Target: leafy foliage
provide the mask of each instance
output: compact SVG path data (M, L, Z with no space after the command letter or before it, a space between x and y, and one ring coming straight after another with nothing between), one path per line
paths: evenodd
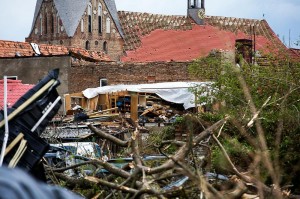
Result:
M297 177L290 173L291 169L294 173L300 172L300 166L295 166L295 162L299 164L300 157L296 151L300 150L299 142L300 112L300 84L299 80L300 72L300 67L299 63L291 63L285 59L277 60L277 64L273 64L269 66L263 66L248 64L243 64L239 67L229 63L221 62L218 57L209 57L195 61L190 67L191 74L198 78L204 75L208 75L207 77L214 77L214 83L211 89L215 92L210 92L215 100L206 100L200 97L199 99L207 103L212 102L207 106L212 106L212 104L219 103L223 105L218 111L218 114L225 115L230 115L232 119L242 127L246 127L247 133L255 141L257 134L256 128L246 126L253 117L248 102L245 97L244 87L241 85L239 77L242 77L246 83L246 87L250 93L254 104L260 112L257 119L261 122L264 129L268 147L272 159L279 159L281 169L284 182L283 184L291 183ZM246 139L240 140L242 136L238 130L231 127L230 135L236 136L230 139L245 143ZM238 148L227 140L225 143L229 152L233 155ZM205 72L214 74L209 74L202 73L202 63L208 64L209 70ZM220 164L221 159L217 156L213 163ZM238 155L247 155L243 151ZM218 151L214 151L216 156L220 153ZM207 95L207 99L212 97ZM242 146L247 147L244 143ZM272 60L277 59L273 57ZM197 71L197 64L199 69ZM300 187L298 182L298 188Z

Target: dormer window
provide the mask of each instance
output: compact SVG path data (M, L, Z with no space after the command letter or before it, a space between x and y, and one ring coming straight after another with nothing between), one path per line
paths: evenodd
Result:
M99 2L98 9L98 32L101 33L102 33L102 6Z
M88 32L90 32L91 34L92 30L92 5L91 2L88 6Z
M107 17L106 20L106 33L110 33L111 31L111 21L109 17Z

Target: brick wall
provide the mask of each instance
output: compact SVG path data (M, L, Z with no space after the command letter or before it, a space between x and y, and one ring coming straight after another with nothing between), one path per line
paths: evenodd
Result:
M118 84L132 84L149 83L168 82L187 81L191 81L196 79L191 78L187 70L189 63L185 62L162 62L140 63L132 63L106 62L92 64L90 63L78 62L74 63L74 61L70 70L69 71L69 89L70 93L80 92L88 88L93 88L99 86L99 80L103 78L107 79L109 85Z

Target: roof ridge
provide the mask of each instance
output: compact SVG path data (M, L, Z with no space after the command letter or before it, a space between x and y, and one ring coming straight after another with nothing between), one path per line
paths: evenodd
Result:
M129 11L118 11L118 13L122 13L135 14L141 14L139 15L145 14L150 15L165 16L176 17L183 18L181 17L188 18L186 15L173 15L163 14L153 13L145 12Z
M207 19L212 18L229 19L233 19L244 20L250 20L255 22L256 21L263 21L263 19L256 19L250 18L236 17L221 16L208 15L205 15L206 20Z

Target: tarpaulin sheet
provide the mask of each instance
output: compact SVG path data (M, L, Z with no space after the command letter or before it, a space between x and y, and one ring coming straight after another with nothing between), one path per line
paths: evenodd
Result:
M211 84L211 82L167 82L163 83L144 84L132 85L114 85L95 88L89 88L83 91L84 96L89 99L94 98L100 94L104 94L121 91L138 92L152 93L156 94L163 99L167 101L179 104L183 104L184 108L186 109L190 108L195 107L195 94L190 90L194 87L209 87Z

